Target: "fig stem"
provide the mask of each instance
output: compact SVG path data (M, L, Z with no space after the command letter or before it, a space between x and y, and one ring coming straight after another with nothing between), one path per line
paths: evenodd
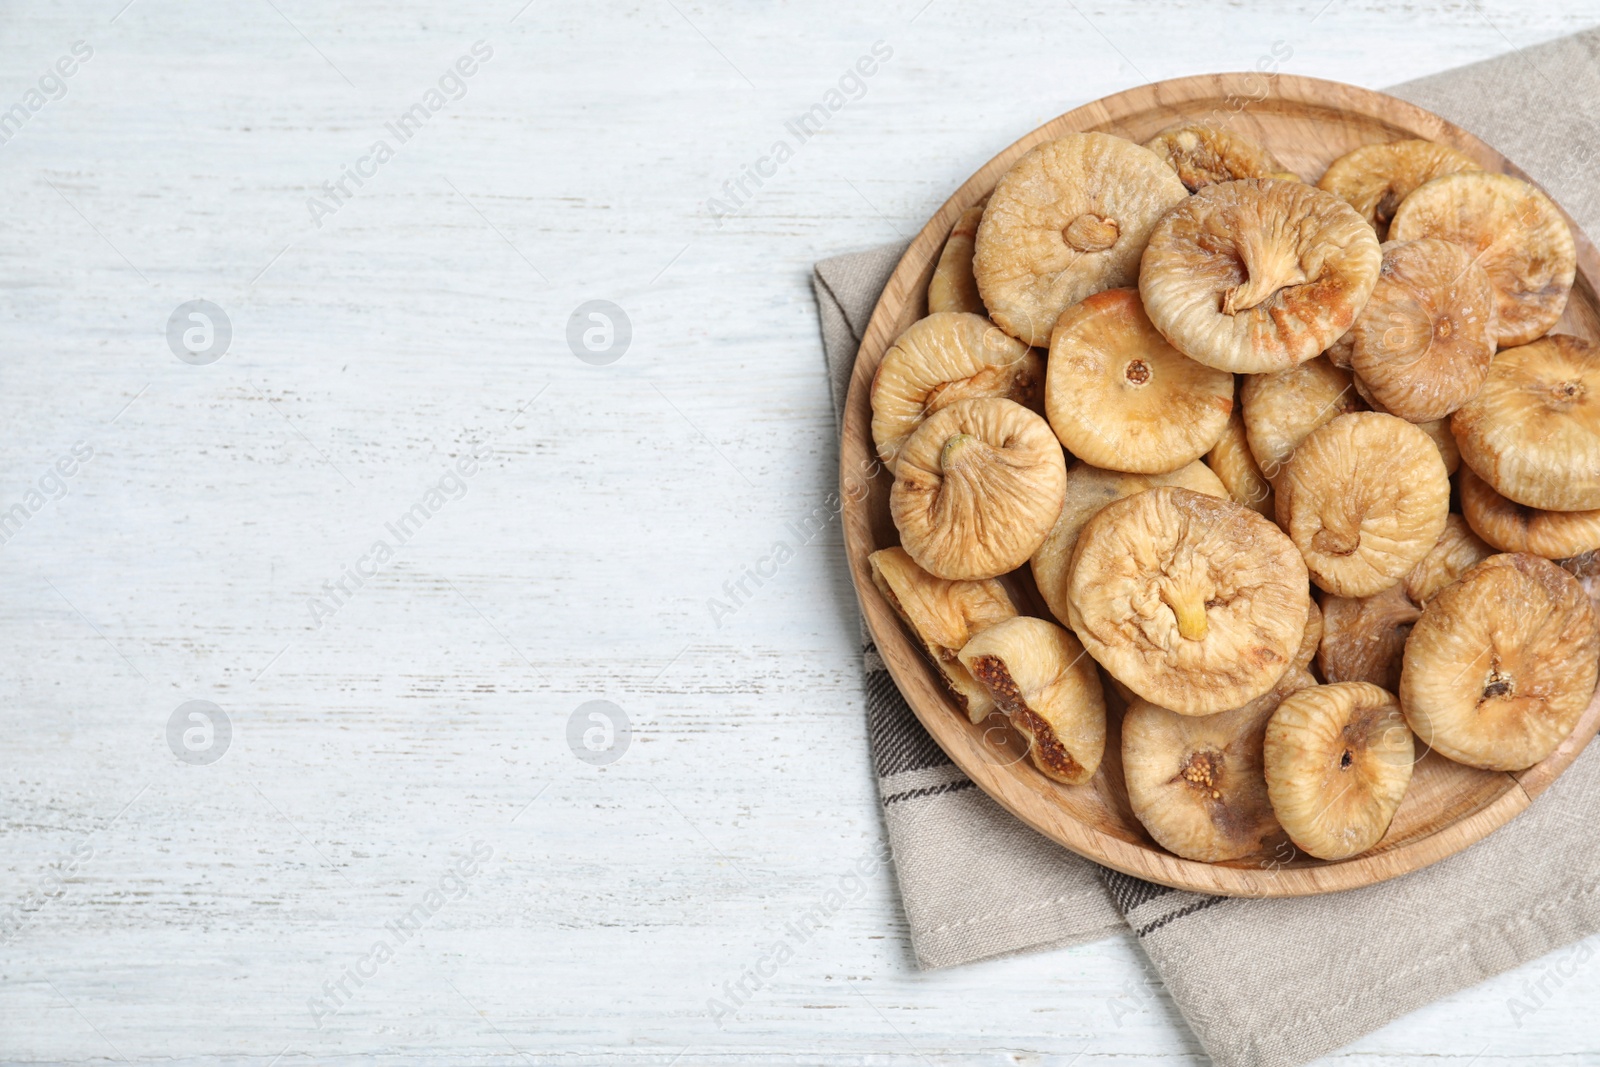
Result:
M1305 283L1309 280L1295 258L1284 254L1270 255L1259 252L1252 256L1249 249L1245 249L1242 257L1247 276L1247 281L1224 292L1221 310L1224 314L1233 315L1253 308L1264 302L1280 289Z
M948 471L958 466L962 455L980 441L974 435L962 433L951 436L943 445L940 456L940 464L941 470Z
M1206 637L1208 630L1208 622L1204 604L1198 597L1170 590L1163 593L1163 599L1174 613L1180 636L1186 639L1198 641Z

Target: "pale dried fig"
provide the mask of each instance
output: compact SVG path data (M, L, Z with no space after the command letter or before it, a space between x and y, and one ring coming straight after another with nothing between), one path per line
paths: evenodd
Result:
M1338 417L1361 408L1349 372L1335 367L1325 358L1316 358L1277 373L1246 376L1241 389L1242 416L1250 449L1263 476L1274 482L1307 434Z
M1406 639L1422 611L1408 597L1403 585L1396 585L1363 599L1324 596L1322 604L1324 630L1317 656L1318 670L1328 683L1358 681L1367 682L1391 691L1398 688Z
M1456 580L1475 564L1493 554L1494 550L1475 534L1461 515L1452 513L1447 516L1446 526L1434 546L1404 579L1403 586L1408 597L1419 608L1424 608L1437 592Z
M930 415L958 401L986 397L1003 397L1037 410L1041 407L1045 368L1039 353L1002 332L980 315L961 312L937 312L917 321L903 332L887 350L875 373L870 394L873 437L880 457L892 474L904 442Z
M1346 682L1301 689L1281 701L1264 731L1263 762L1269 797L1275 814L1294 844L1311 855L1326 860L1342 860L1369 850L1383 838L1410 783L1415 752L1413 738L1393 694L1364 682Z
M1207 186L1165 215L1153 230L1142 261L1139 284L1146 311L1157 328L1180 352L1206 365L1237 372L1262 373L1286 369L1320 354L1349 330L1375 284L1382 256L1372 230L1349 205L1328 193L1302 183L1273 180L1243 180Z
M1499 552L1524 552L1554 560L1564 559L1600 549L1600 510L1574 511L1546 511L1522 505L1501 496L1468 468L1461 473L1459 488L1461 505L1466 521L1483 540Z
M1236 502L1252 508L1269 519L1275 519L1273 488L1262 472L1248 444L1241 404L1236 406L1223 433L1206 457L1206 463L1226 488L1230 497Z
M1572 730L1591 700L1600 666L1600 640L1590 600L1576 578L1555 564L1529 554L1492 555L1435 595L1414 627L1407 646L1399 697L1416 736L1452 761L1497 771L1521 771L1547 757Z
M1466 155L1454 149L1427 141L1414 139L1362 146L1333 161L1317 185L1349 202L1375 230L1381 240L1387 236L1390 222L1399 206L1414 189L1440 175L1462 171L1474 171L1482 169Z
M1451 241L1465 248L1485 270L1495 292L1497 316L1496 340L1503 347L1526 344L1548 331L1562 315L1575 276L1576 250L1572 233L1562 213L1546 195L1528 183L1508 175L1484 172L1459 172L1431 179L1407 196L1394 216L1389 235L1394 241L1431 237Z
M986 689L973 678L958 659L958 653L977 633L1017 615L1016 609L1001 583L995 580L951 581L928 574L900 547L875 551L868 558L874 584L920 641L959 705L976 724L989 715L995 706Z
M1179 468L1201 457L1223 432L1233 405L1233 375L1196 363L1176 351L1152 326L1134 289L1119 288L1102 291L1066 309L1052 333L1046 376L1045 411L1054 431L1070 453L1098 467L1137 473L1165 473Z
M975 238L987 199L967 209L959 216L948 237L930 281L927 295L929 313L950 312L986 313L973 273Z
M1062 627L1040 618L1016 617L986 629L974 637L959 653L961 663L985 688L998 707L1027 742L1030 758L1043 773L1059 782L1076 785L1089 781L1100 765L1106 740L1106 708L1098 671L1076 638Z
M1358 412L1340 416L1306 436L1276 484L1277 520L1302 553L1313 580L1326 591L1341 597L1367 597L1397 583L1435 545L1445 525L1450 495L1450 483L1437 448L1423 431L1398 417L1372 412Z
M1288 669L1304 637L1309 600L1305 563L1281 530L1248 507L1179 488L1162 487L1105 506L1084 526L1075 548L1068 585L1069 624L1099 663L1141 697L1181 714L1202 715L1237 707L1269 691Z
M1030 560L1035 582L1050 611L1063 623L1068 617L1068 583L1070 562L1080 532L1089 519L1107 504L1159 486L1174 486L1221 498L1227 498L1227 492L1214 473L1198 461L1166 474L1146 475L1104 470L1079 460L1068 469L1063 505L1052 528Z
M1025 155L998 181L977 233L974 272L982 299L996 323L1014 336L1036 346L1047 346L1052 328L1063 310L1102 289L1135 284L1146 242L1157 219L1188 195L1181 181L1157 155L1132 142L1102 133L1081 133L1037 146Z
M1299 177L1289 172L1260 144L1221 127L1187 123L1170 127L1144 143L1146 147L1165 160L1190 192L1208 185L1245 178L1277 178L1297 181Z
M1600 347L1572 335L1552 335L1499 353L1480 392L1452 416L1451 427L1464 463L1500 494L1516 502L1544 510L1570 511L1600 509Z

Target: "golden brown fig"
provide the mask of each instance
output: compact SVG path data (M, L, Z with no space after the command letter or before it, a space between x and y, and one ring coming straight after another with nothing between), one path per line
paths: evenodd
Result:
M1570 335L1553 335L1498 353L1482 390L1452 416L1451 427L1465 464L1500 494L1518 503L1543 510L1578 511L1600 508L1600 350L1592 343Z
M1357 318L1352 334L1351 367L1384 411L1417 423L1443 418L1475 395L1485 379L1496 350L1496 317L1494 293L1486 273L1464 248L1447 241L1428 238L1383 244L1383 264L1370 300Z
M978 632L1018 615L1002 584L995 580L951 581L936 577L921 569L902 548L894 547L874 552L868 557L874 584L920 641L959 705L976 724L989 715L995 706L986 689L974 679L958 659L958 653Z
M1280 529L1243 505L1178 488L1162 487L1107 505L1085 524L1075 548L1068 585L1069 624L1099 663L1141 697L1182 714L1203 715L1239 706L1269 691L1288 669L1304 637L1309 600L1305 563Z
M1359 599L1325 596L1323 602L1324 631L1317 657L1318 670L1328 683L1362 681L1393 691L1399 685L1405 642L1413 625L1422 612L1410 599L1402 585L1396 585L1371 596Z
M892 474L904 442L931 414L959 401L984 397L1003 397L1037 410L1041 408L1045 366L1038 353L1000 331L980 315L958 312L937 312L918 321L901 334L886 352L874 376L871 392L873 437L880 457Z
M1080 133L1037 146L1021 158L998 182L977 232L974 271L981 297L996 323L1013 336L1039 347L1048 346L1050 333L1062 311L1086 297L1107 288L1133 285L1138 275L1140 259L1156 220L1188 195L1182 183L1158 156L1133 142L1102 133Z
M1100 765L1106 740L1106 708L1098 671L1076 638L1062 627L1040 618L1016 617L979 632L959 653L961 665L984 686L998 707L1027 742L1030 758L1043 773L1059 782L1076 785L1089 781Z
M1311 855L1326 860L1342 860L1369 850L1383 838L1410 783L1415 743L1393 695L1377 686L1360 682L1347 682L1301 689L1280 702L1265 731L1263 765L1272 809L1295 845Z
M1201 457L1221 435L1233 406L1233 375L1197 364L1170 346L1146 317L1136 290L1120 288L1102 291L1065 310L1053 331L1046 376L1045 411L1061 443L1075 456L1104 469L1153 474L1171 472Z
M1059 443L1043 418L1010 400L990 398L960 401L933 414L911 435L901 451L890 496L890 511L904 546L921 567L942 578L960 579L993 578L1019 567L1042 542L1059 513L1065 491L1065 460Z
M958 218L943 248L928 289L928 309L930 313L949 312L986 313L973 274L975 238L987 198L965 210Z
M1037 586L1051 612L1064 623L1068 617L1068 581L1071 558L1080 532L1089 519L1107 504L1159 486L1175 486L1224 499L1229 495L1214 473L1198 461L1167 474L1145 475L1103 470L1079 460L1067 470L1064 502L1054 525L1031 559L1031 568Z
M1279 702L1292 692L1316 684L1308 673L1291 670L1274 689L1239 708L1201 717L1181 715L1141 699L1129 705L1122 722L1122 760L1129 801L1134 813L1157 843L1180 857L1206 862L1235 861L1267 850L1268 843L1282 833L1270 804L1261 763L1265 728Z
M1402 584L1408 597L1419 608L1424 608L1436 593L1456 580L1474 565L1495 552L1471 530L1462 515L1451 513L1447 518L1446 526L1435 545L1407 576Z
M1399 696L1407 718L1418 738L1455 762L1491 770L1514 771L1528 768L1548 756L1573 729L1590 701L1600 666L1600 641L1590 600L1576 578L1553 563L1525 553L1492 555L1432 598L1409 638Z
M1316 600L1309 599L1307 621L1301 645L1294 655L1289 673L1307 670L1315 658L1324 637L1326 622L1324 615Z
M1263 373L1289 368L1322 353L1348 330L1372 291L1382 258L1373 231L1347 203L1310 185L1274 180L1243 180L1207 186L1164 216L1152 231L1138 281L1146 311L1157 328L1180 352L1208 366L1236 372Z
M1234 501L1249 507L1271 520L1275 518L1273 491L1270 483L1263 474L1249 446L1241 406L1236 405L1225 430L1206 457L1206 463L1216 474Z
M1190 123L1170 127L1146 142L1145 146L1166 161L1190 192L1208 185L1245 178L1277 178L1297 181L1299 177L1289 172L1261 145L1222 127Z
M1545 511L1518 504L1498 494L1468 468L1460 477L1460 501L1466 521L1483 540L1499 552L1524 552L1554 560L1563 559L1600 549L1600 510L1576 511Z
M1326 591L1341 597L1367 597L1397 583L1435 545L1445 525L1450 495L1450 483L1437 448L1424 432L1401 418L1373 412L1358 412L1340 416L1306 437L1276 484L1277 520L1302 553L1313 580Z
M1336 160L1318 182L1319 187L1340 197L1352 205L1375 230L1381 240L1387 236L1391 220L1400 204L1420 185L1444 174L1482 169L1460 151L1423 140L1403 140L1394 142L1365 145Z
M1437 177L1421 185L1403 201L1391 224L1389 238L1406 241L1427 237L1444 239L1463 246L1485 270L1495 292L1497 311L1496 340L1504 348L1525 344L1546 333L1560 318L1576 273L1576 250L1573 236L1562 213L1547 196L1533 186L1509 175L1483 172L1460 172Z
M1280 372L1247 376L1241 388L1242 415L1250 448L1263 475L1270 481L1275 480L1308 434L1341 415L1360 409L1359 399L1353 390L1350 372L1336 368L1326 359L1318 358Z

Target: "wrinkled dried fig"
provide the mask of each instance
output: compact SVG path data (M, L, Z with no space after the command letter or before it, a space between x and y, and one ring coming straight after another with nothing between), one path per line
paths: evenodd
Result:
M1206 457L1206 463L1216 474L1234 501L1249 507L1271 520L1275 519L1273 488L1262 472L1248 444L1241 405L1236 405L1225 430Z
M986 629L974 637L959 653L961 665L984 686L998 707L1027 742L1030 759L1043 772L1054 780L1076 785L1089 781L1100 764L1106 740L1106 709L1098 672L1076 638L1062 627L1038 618L1016 617Z
M949 312L986 313L973 275L973 262L976 233L982 217L987 198L965 210L958 218L944 246L928 288L928 309L930 313Z
M887 350L875 373L870 396L873 413L872 429L879 456L892 473L904 442L930 415L958 401L986 397L1003 397L1035 409L1041 408L1044 373L1043 361L1038 353L1000 331L980 315L961 312L936 312L912 324Z
M1301 689L1281 702L1266 728L1263 751L1264 770L1272 809L1290 838L1302 850L1323 860L1342 860L1369 850L1383 838L1410 783L1415 743L1393 695L1377 686L1360 682L1347 682Z
M958 653L977 633L1018 615L1002 584L995 580L951 581L935 577L919 567L903 549L896 547L876 551L868 557L875 585L923 645L959 705L974 723L980 722L995 709L987 690L970 675L958 658Z
M1365 145L1334 161L1319 181L1317 186L1349 202L1374 229L1381 240L1387 236L1391 220L1400 204L1420 185L1444 174L1482 169L1466 155L1454 149L1424 140L1403 140L1394 142Z
M1589 510L1600 508L1600 350L1591 342L1570 335L1553 335L1499 353L1480 392L1452 416L1451 427L1465 464L1500 494L1523 505L1547 510Z
M1246 180L1207 186L1165 215L1153 230L1142 261L1139 285L1147 313L1161 333L1181 352L1206 365L1237 372L1264 373L1292 367L1322 353L1349 329L1375 284L1382 255L1372 230L1346 202L1302 182Z
M1182 467L1204 454L1223 432L1233 406L1233 375L1201 365L1180 354L1156 331L1145 314L1136 290L1120 288L1102 291L1066 309L1052 333L1046 376L1045 409L1053 430L1070 453L1098 467L1137 473L1164 473Z
M1246 377L1241 388L1241 405L1247 440L1263 476L1274 482L1307 434L1337 417L1361 408L1349 372L1336 368L1326 359L1316 358L1283 371Z
M1025 154L998 182L977 232L974 271L981 297L996 323L1014 336L1040 348L1048 345L1051 329L1064 309L1103 289L1134 284L1146 242L1158 218L1188 195L1181 181L1157 155L1132 142L1102 133L1081 133L1040 145Z
M1461 473L1459 488L1461 505L1466 521L1483 540L1499 552L1524 552L1554 560L1563 559L1600 549L1600 510L1574 511L1546 511L1522 505L1501 496L1468 469Z
M1237 707L1269 691L1287 670L1304 637L1309 599L1305 563L1281 530L1248 507L1179 488L1162 487L1105 506L1084 526L1075 548L1068 585L1069 624L1099 663L1141 697L1181 714L1202 715Z
M1359 599L1325 596L1322 603L1324 631L1317 657L1318 670L1328 683L1358 681L1371 683L1393 692L1399 685L1405 642L1413 625L1422 612L1410 599L1402 585L1396 585L1371 596Z
M1313 580L1324 590L1342 597L1367 597L1397 583L1435 545L1445 525L1450 495L1450 484L1437 448L1423 431L1398 417L1372 412L1358 412L1340 416L1306 436L1276 484L1277 520L1302 553Z
M1405 578L1403 584L1406 594L1418 608L1424 608L1436 593L1456 580L1475 564L1493 554L1494 550L1475 534L1461 515L1452 513L1447 516L1446 526L1434 546Z
M1145 143L1146 147L1165 160L1190 192L1211 184L1247 178L1275 178L1298 181L1299 177L1289 172L1260 144L1221 127L1198 124L1180 124L1164 130Z
M1465 248L1485 270L1495 291L1497 310L1496 340L1504 348L1525 344L1544 334L1559 320L1575 277L1576 251L1573 236L1561 212L1548 197L1528 183L1508 175L1482 172L1459 172L1432 179L1411 192L1396 212L1388 235L1395 241L1431 237L1451 241Z
M890 511L905 548L924 569L942 578L967 579L996 577L1022 565L1039 545L1059 514L1065 487L1065 460L1058 441L1043 418L1010 400L989 398L960 401L933 414L909 437L900 453L890 497Z
M1419 738L1448 758L1470 766L1502 771L1524 770L1548 756L1573 729L1592 697L1600 664L1600 641L1590 600L1575 577L1553 563L1531 555L1518 553L1490 556L1433 597L1407 643L1400 695L1407 719Z

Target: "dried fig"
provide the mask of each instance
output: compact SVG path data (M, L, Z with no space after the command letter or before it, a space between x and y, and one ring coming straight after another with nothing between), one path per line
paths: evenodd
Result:
M1205 187L1161 218L1152 232L1142 262L1139 285L1146 311L1157 328L1180 352L1208 366L1236 372L1263 373L1289 368L1321 353L1348 331L1372 291L1382 257L1373 231L1347 203L1310 185L1274 180L1240 180Z
M1179 488L1163 486L1105 506L1084 526L1074 551L1068 585L1069 624L1099 663L1141 697L1181 714L1202 715L1237 707L1269 691L1288 669L1304 637L1309 599L1305 563L1281 530L1248 507Z
M1392 692L1398 687L1406 638L1421 612L1406 593L1403 585L1396 585L1371 596L1359 599L1325 596L1322 605L1324 630L1317 656L1318 670L1328 683L1359 681L1371 683Z
M1470 766L1502 771L1524 770L1548 756L1573 729L1592 697L1600 664L1600 638L1589 599L1576 578L1553 563L1525 553L1491 555L1433 597L1407 642L1400 694L1406 717L1419 738L1448 758Z
M1557 560L1600 549L1600 510L1574 511L1546 511L1521 505L1501 496L1468 469L1461 473L1459 488L1461 505L1466 521L1483 540L1499 552L1522 552Z
M1190 193L1211 184L1246 178L1275 178L1298 181L1298 176L1289 172L1260 144L1221 127L1198 124L1180 124L1162 131L1143 145L1168 162Z
M1435 545L1445 525L1450 495L1450 484L1437 448L1423 431L1398 417L1372 412L1356 412L1338 417L1305 437L1276 485L1277 521L1302 553L1313 580L1326 591L1341 597L1367 597L1397 583Z
M1275 519L1273 491L1270 483L1263 474L1248 444L1241 406L1237 404L1225 430L1206 457L1206 463L1226 488L1231 498L1236 502L1250 507L1269 519Z
M1179 353L1152 326L1134 289L1119 288L1102 291L1066 309L1052 333L1046 377L1045 410L1053 429L1069 452L1098 467L1139 473L1164 473L1182 467L1203 455L1223 432L1233 406L1233 375L1198 364Z
M894 547L873 552L868 558L874 584L920 641L947 684L956 701L974 723L983 721L995 708L987 690L972 677L958 659L958 653L977 633L1018 615L1002 584L996 580L952 581L933 576L918 566L902 548Z
M1411 780L1415 743L1393 694L1366 682L1346 682L1301 689L1280 702L1266 729L1263 750L1264 774L1273 811L1293 842L1304 851L1323 860L1342 860L1369 850L1383 838Z
M1003 397L1037 410L1041 407L1045 368L1038 353L1000 331L980 315L961 312L936 312L912 324L887 350L875 374L870 396L873 413L872 430L879 455L892 474L904 442L931 414L959 401L984 397Z
M1065 458L1045 419L1008 399L987 398L960 401L933 414L909 437L900 453L890 494L890 511L905 548L924 570L946 579L994 578L1020 566L1042 542L1060 511L1065 487Z
M1475 564L1495 553L1471 529L1461 515L1452 513L1447 516L1446 526L1434 546L1404 579L1403 586L1408 597L1419 608L1424 608L1436 593L1456 580Z
M1390 239L1407 241L1423 237L1441 238L1463 246L1485 270L1495 291L1497 316L1496 338L1499 345L1507 347L1525 344L1546 333L1560 318L1576 273L1576 250L1573 236L1563 215L1550 199L1532 185L1508 175L1484 172L1458 172L1435 178L1418 187L1399 205L1390 228Z
M1262 474L1274 482L1306 436L1314 430L1341 415L1360 409L1359 399L1353 391L1350 372L1336 368L1326 359L1316 358L1282 371L1246 377L1241 388L1241 405L1247 440Z
M1025 154L998 182L977 232L974 271L981 297L997 324L1014 336L1035 346L1046 347L1052 327L1066 308L1103 289L1134 284L1146 242L1157 219L1188 195L1181 181L1157 155L1132 142L1102 133L1081 133L1040 145Z
M1452 416L1451 427L1465 464L1500 494L1516 502L1543 510L1572 511L1600 509L1600 351L1593 343L1571 335L1552 335L1499 353L1480 392Z
M1391 220L1400 204L1420 185L1442 175L1459 171L1474 171L1482 169L1462 152L1424 140L1403 140L1394 142L1364 145L1334 161L1318 182L1318 186L1350 203L1374 229L1381 240L1387 236Z
M1106 708L1098 671L1076 638L1062 627L1042 619L1017 616L976 634L959 653L961 665L984 686L998 707L1027 742L1030 758L1043 773L1055 780L1075 785L1087 782L1101 764L1106 738Z
M975 237L987 201L985 200L967 209L959 216L948 237L930 281L927 295L929 313L960 312L985 314L986 310L979 295L973 272Z

